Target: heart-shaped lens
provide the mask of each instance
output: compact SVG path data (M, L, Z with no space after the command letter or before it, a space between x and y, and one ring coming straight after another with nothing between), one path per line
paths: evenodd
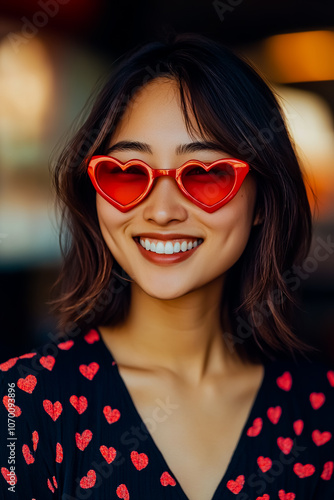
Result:
M102 191L119 204L125 206L134 201L145 191L148 185L149 178L145 168L140 165L133 165L121 167L112 161L104 160L99 163L96 173L96 180Z
M187 192L198 201L208 206L213 206L228 196L232 189L235 183L235 172L233 166L226 162L222 162L221 164L217 164L207 171L202 167L197 165L191 166L182 174L182 183Z

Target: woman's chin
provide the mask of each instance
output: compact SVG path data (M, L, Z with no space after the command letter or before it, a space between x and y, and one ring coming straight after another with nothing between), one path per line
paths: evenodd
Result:
M140 290L150 297L159 300L173 300L178 299L192 292L195 289L192 287L186 287L180 283L172 283L167 280L162 280L159 282L146 283L144 284L136 283Z

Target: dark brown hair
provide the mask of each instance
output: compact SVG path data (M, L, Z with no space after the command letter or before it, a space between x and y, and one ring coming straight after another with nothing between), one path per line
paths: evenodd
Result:
M185 34L176 36L172 41L150 43L124 57L99 94L87 119L53 166L54 184L62 214L65 243L61 240L63 263L57 284L60 296L52 302L53 309L59 317L59 330L68 332L83 332L96 325L115 325L126 319L131 298L131 287L126 274L112 256L101 234L96 211L95 191L88 177L86 161L93 155L104 154L115 129L135 93L148 82L161 76L172 78L178 82L185 121L190 131L189 109L193 113L200 131L220 144L226 153L250 163L257 185L256 211L260 216L263 223L253 227L245 251L235 265L227 272L222 301L222 324L228 344L232 350L236 349L241 358L255 361L269 357L273 359L281 352L289 355L314 349L299 338L294 331L293 315L297 303L286 276L294 264L301 263L308 253L311 239L311 214L300 167L290 140L279 105L271 89L249 64L218 43L198 35ZM226 333L226 323L230 331Z

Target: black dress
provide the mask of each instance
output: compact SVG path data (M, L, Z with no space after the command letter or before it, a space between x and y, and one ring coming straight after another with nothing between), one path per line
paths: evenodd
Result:
M153 440L154 431L158 433L158 423L153 416L144 423L137 411L110 352L96 328L85 335L40 347L36 352L13 358L0 365L1 384L0 431L0 499L39 500L59 499L66 500L83 499L116 500L120 499L143 500L187 500L177 477L177 471L171 470ZM212 500L334 500L334 367L320 363L276 361L265 364L264 377L227 469L216 490ZM173 411L172 402L160 400L160 415Z

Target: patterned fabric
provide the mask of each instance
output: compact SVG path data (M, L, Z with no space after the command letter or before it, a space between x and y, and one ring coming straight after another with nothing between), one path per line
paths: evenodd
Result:
M85 335L40 347L37 351L10 359L0 365L1 396L0 419L0 498L27 500L81 499L118 500L187 500L177 478L177 471L171 470L153 440L151 432L156 423L142 420L120 375L115 361L97 329L93 329ZM334 368L321 363L277 361L265 364L264 377L228 466L211 500L334 500ZM170 411L169 400L159 402L161 413Z

